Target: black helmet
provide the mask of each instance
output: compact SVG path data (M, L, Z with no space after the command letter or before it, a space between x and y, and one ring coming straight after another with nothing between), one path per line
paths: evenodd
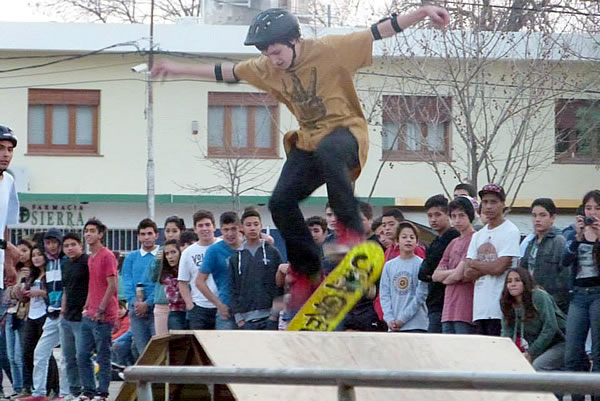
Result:
M7 140L12 142L14 148L17 146L17 139L12 130L9 128L5 126L0 125L0 141Z
M290 45L291 41L300 37L300 27L297 17L285 9L279 8L271 8L260 13L254 18L250 26L245 40L244 45L249 46L257 46L259 49L268 47L271 43L284 43Z

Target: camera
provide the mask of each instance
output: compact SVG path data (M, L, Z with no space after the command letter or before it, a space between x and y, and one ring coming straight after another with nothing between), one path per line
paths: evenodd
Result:
M583 221L584 225L591 225L595 223L596 221L596 219L595 218L590 216L586 216Z
M131 68L132 71L138 73L146 72L148 70L148 66L146 63L142 63L132 67Z

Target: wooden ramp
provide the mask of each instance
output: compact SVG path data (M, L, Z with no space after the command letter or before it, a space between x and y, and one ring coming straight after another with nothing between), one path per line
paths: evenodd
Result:
M225 367L275 368L279 367L355 369L425 370L493 372L533 372L533 369L510 340L506 338L474 336L420 334L335 332L331 333L299 332L235 331L176 331L167 336L153 339L137 363L141 365L203 365ZM213 392L215 401L337 401L337 389L333 387L232 384L211 389L202 385L160 385L154 385L155 400L210 400ZM517 393L484 391L404 389L387 389L356 387L356 401L443 401L484 401L514 401L555 400L552 394ZM116 401L135 401L135 385L125 383ZM169 397L165 398L165 391L169 391Z

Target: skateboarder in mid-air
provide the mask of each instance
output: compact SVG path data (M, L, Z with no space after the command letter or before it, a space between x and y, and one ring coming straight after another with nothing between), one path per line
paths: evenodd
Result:
M257 14L249 28L244 44L257 47L262 55L239 63L207 64L184 64L165 59L158 61L152 70L152 77L187 76L233 83L242 80L270 94L285 105L298 120L299 129L288 132L284 138L287 158L269 203L273 220L285 241L289 260L295 276L291 304L300 307L320 281L321 262L318 248L311 236L299 207L299 202L305 199L321 186L326 183L330 205L337 217L337 244L348 249L364 240L363 230L358 208L358 203L353 194L353 182L358 176L366 161L368 149L368 129L353 82L354 76L358 69L371 65L373 41L389 37L428 17L435 28L442 28L451 21L448 12L443 8L435 6L423 6L415 11L404 15L385 18L368 29L344 35L332 35L315 39L302 39L297 18L286 9L270 9Z

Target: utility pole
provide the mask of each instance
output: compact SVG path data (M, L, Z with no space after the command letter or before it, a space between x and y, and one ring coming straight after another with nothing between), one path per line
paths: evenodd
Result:
M151 0L150 27L149 49L148 66L148 71L146 76L147 94L147 107L146 111L147 127L147 207L147 212L148 218L155 220L155 172L154 155L153 132L153 84L151 74L154 58L153 54L154 14L154 0Z

